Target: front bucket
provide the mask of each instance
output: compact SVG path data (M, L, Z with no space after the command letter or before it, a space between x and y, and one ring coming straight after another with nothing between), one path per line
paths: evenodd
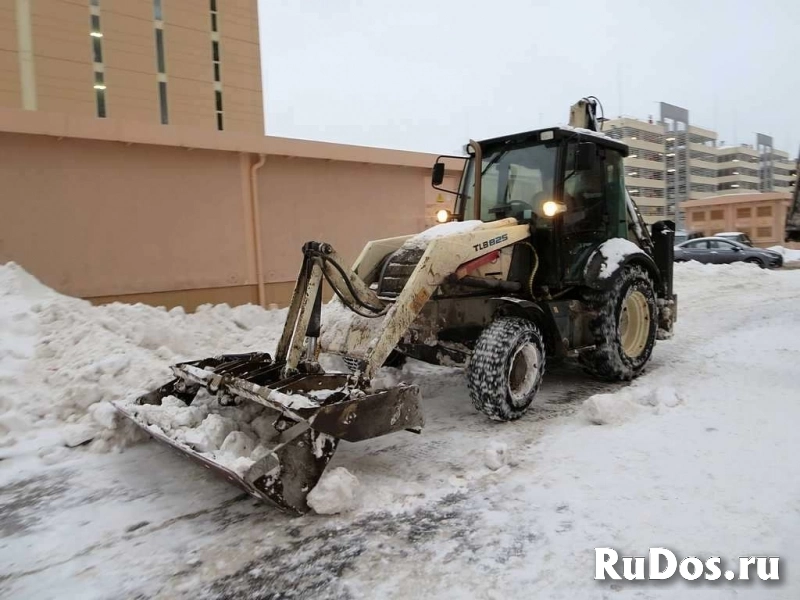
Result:
M402 430L419 431L423 424L419 390L416 386L404 386L382 391L365 391L353 385L346 374L329 373L297 374L285 379L278 379L279 369L266 354L222 356L173 366L176 379L130 402L118 402L114 405L123 415L154 438L196 461L257 497L271 502L284 509L300 512L307 512L306 496L317 483L341 440L359 441Z
M212 453L202 452L185 443L167 435L161 427L148 423L142 415L137 413L135 406L115 403L117 410L154 438L216 473L256 497L272 502L280 508L302 513L309 510L306 500L307 494L315 486L333 455L339 442L332 436L313 430L305 422L301 422L278 435L265 455L249 464L245 461L232 465L219 462Z

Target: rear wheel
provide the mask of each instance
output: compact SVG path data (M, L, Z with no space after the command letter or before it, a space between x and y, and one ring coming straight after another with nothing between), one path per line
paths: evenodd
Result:
M590 326L595 345L593 349L584 352L580 358L583 367L594 376L611 381L628 380L639 374L651 356L657 333L657 313L656 298L652 281L643 267L633 265L625 268L608 292L591 292L587 299L597 314Z
M506 421L520 418L532 403L540 387L545 367L545 348L542 336L536 325L526 319L515 317L500 317L491 323L479 336L467 370L468 387L474 406L492 419Z

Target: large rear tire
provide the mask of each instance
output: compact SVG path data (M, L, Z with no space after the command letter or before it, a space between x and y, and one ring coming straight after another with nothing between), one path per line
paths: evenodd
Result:
M473 404L480 411L495 420L508 421L520 418L533 402L541 384L545 368L545 347L542 336L537 326L528 320L516 317L500 317L493 321L479 336L467 369L468 386Z
M658 324L656 298L653 283L645 269L635 264L624 268L610 289L605 292L591 292L587 296L590 305L597 314L590 324L590 330L595 344L594 348L581 353L580 361L586 371L599 378L611 381L631 380L640 373L650 358L656 340Z

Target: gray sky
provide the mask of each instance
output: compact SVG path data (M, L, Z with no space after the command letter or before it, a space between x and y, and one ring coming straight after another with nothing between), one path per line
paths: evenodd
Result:
M456 152L470 137L478 139L567 122L569 106L584 95L598 95L609 118L623 115L645 118L658 115L659 100L689 108L691 124L717 130L725 143L755 143L755 131L774 136L775 147L796 156L800 139L800 3L796 0L570 0L496 0L478 3L455 0L302 0L259 0L267 133L272 135L432 152Z

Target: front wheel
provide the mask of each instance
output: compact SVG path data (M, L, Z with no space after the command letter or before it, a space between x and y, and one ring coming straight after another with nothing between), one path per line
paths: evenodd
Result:
M595 344L593 349L585 351L580 357L580 362L589 373L599 378L612 381L629 380L640 373L651 356L657 334L657 306L653 283L646 271L640 266L632 265L623 270L609 290L602 292L590 292L587 299L596 314L591 323L590 328Z
M765 264L760 260L757 258L749 258L744 261L747 263L758 265L761 269L765 268Z
M535 324L528 320L516 317L500 317L493 321L479 336L467 370L468 387L473 404L480 411L495 420L508 421L520 418L532 403L540 387L545 367L545 348L541 333Z

